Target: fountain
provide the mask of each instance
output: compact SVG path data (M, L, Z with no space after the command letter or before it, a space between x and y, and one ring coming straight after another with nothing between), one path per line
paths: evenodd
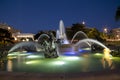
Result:
M12 47L9 51L8 58L9 56L7 70L10 71L20 71L27 72L27 71L31 72L56 73L69 73L84 72L97 71L106 69L106 67L110 67L112 64L110 53L110 50L104 45L100 42L96 40L92 39L89 39L85 33L81 31L79 31L75 34L71 40L72 41L68 41L67 38L65 31L64 25L62 20L60 21L59 30L56 31L56 37L50 32L45 34L41 34L38 39L38 42L21 42ZM99 53L99 52L91 54L89 54L93 52L81 52L81 50L91 51L91 46L94 44L96 44L100 46L104 49L103 52L104 53ZM81 36L82 34L83 38L81 39L80 39L75 43L74 44L74 39L79 35ZM26 52L21 52L21 49L24 50L26 50ZM13 54L16 54L16 56L14 55L13 57ZM108 64L108 66L105 65ZM20 50L18 50L19 48ZM15 66L15 70L14 68ZM13 58L10 58L11 57Z
M66 35L65 31L64 24L62 20L60 20L59 26L59 30L57 30L57 34L56 35L57 37L56 38L61 40L61 43L65 44L69 44L69 42Z
M104 48L103 52L104 54L102 59L103 67L106 68L106 64L107 63L108 64L107 67L111 68L112 70L113 68L111 57L112 57L110 54L111 50L107 48Z
M89 38L88 37L84 32L80 31L79 31L76 33L75 34L71 40L71 43L73 43L73 41L78 34L80 34L84 36L85 38Z
M8 51L10 52L14 52L13 51L19 48L21 49L22 48L27 48L23 46L29 46L27 47L34 46L34 48L32 47L34 51L43 51L45 55L45 56L50 57L54 56L52 55L57 55L55 56L59 55L59 53L67 51L71 52L78 51L79 51L79 49L87 47L85 48L89 48L90 51L91 49L91 45L94 44L92 43L97 44L102 47L106 49L107 47L98 41L93 39L89 39L85 33L81 31L76 32L76 33L73 37L70 42L68 41L65 30L64 24L62 20L60 20L59 26L59 30L56 31L56 37L54 37L54 36L51 31L49 34L41 34L38 39L38 42L22 42L17 44L12 48ZM74 43L73 42L76 36L81 36L82 34L83 38L84 39L79 39L78 42ZM60 42L60 46L59 43L56 42ZM29 49L31 49L30 47Z

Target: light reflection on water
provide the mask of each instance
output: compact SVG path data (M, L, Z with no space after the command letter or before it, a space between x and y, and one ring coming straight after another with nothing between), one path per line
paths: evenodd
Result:
M12 72L12 67L13 65L12 60L9 59L7 63L7 71Z
M35 72L52 73L61 73L66 72L64 73L74 72L72 73L77 72L85 72L96 71L100 71L106 69L110 69L108 65L104 65L108 63L104 62L102 62L102 60L103 54L98 53L94 54L90 53L85 53L81 55L73 56L73 55L71 56L61 55L57 58L44 58L44 55L40 53L32 53L28 55L19 54L21 55L14 56L9 59L8 59L6 68L7 68L6 70L10 72L12 71L15 72ZM68 55L68 52L67 53Z

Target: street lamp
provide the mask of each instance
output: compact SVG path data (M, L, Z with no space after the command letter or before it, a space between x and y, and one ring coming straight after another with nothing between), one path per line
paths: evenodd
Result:
M119 35L116 35L117 39L119 39Z
M10 28L12 27L8 27L8 30L12 29Z
M83 20L82 24L85 25L85 22Z
M104 32L107 33L108 31L108 29L106 28L104 28Z

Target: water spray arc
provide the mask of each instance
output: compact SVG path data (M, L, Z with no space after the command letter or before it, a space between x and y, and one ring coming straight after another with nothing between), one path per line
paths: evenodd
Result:
M59 25L59 30L57 30L56 34L57 32L56 36L58 36L55 38L62 40L60 41L64 44L69 44L69 42L66 35L64 24L62 20L60 20Z

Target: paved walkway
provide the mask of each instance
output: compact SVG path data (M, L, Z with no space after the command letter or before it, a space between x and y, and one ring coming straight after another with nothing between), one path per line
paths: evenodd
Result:
M19 72L20 73L16 72L0 72L0 80L120 80L120 70L115 70L111 71L97 72L92 72L80 73L70 74L72 73L68 74L64 74L66 73L60 74L45 74L37 73L33 73Z

